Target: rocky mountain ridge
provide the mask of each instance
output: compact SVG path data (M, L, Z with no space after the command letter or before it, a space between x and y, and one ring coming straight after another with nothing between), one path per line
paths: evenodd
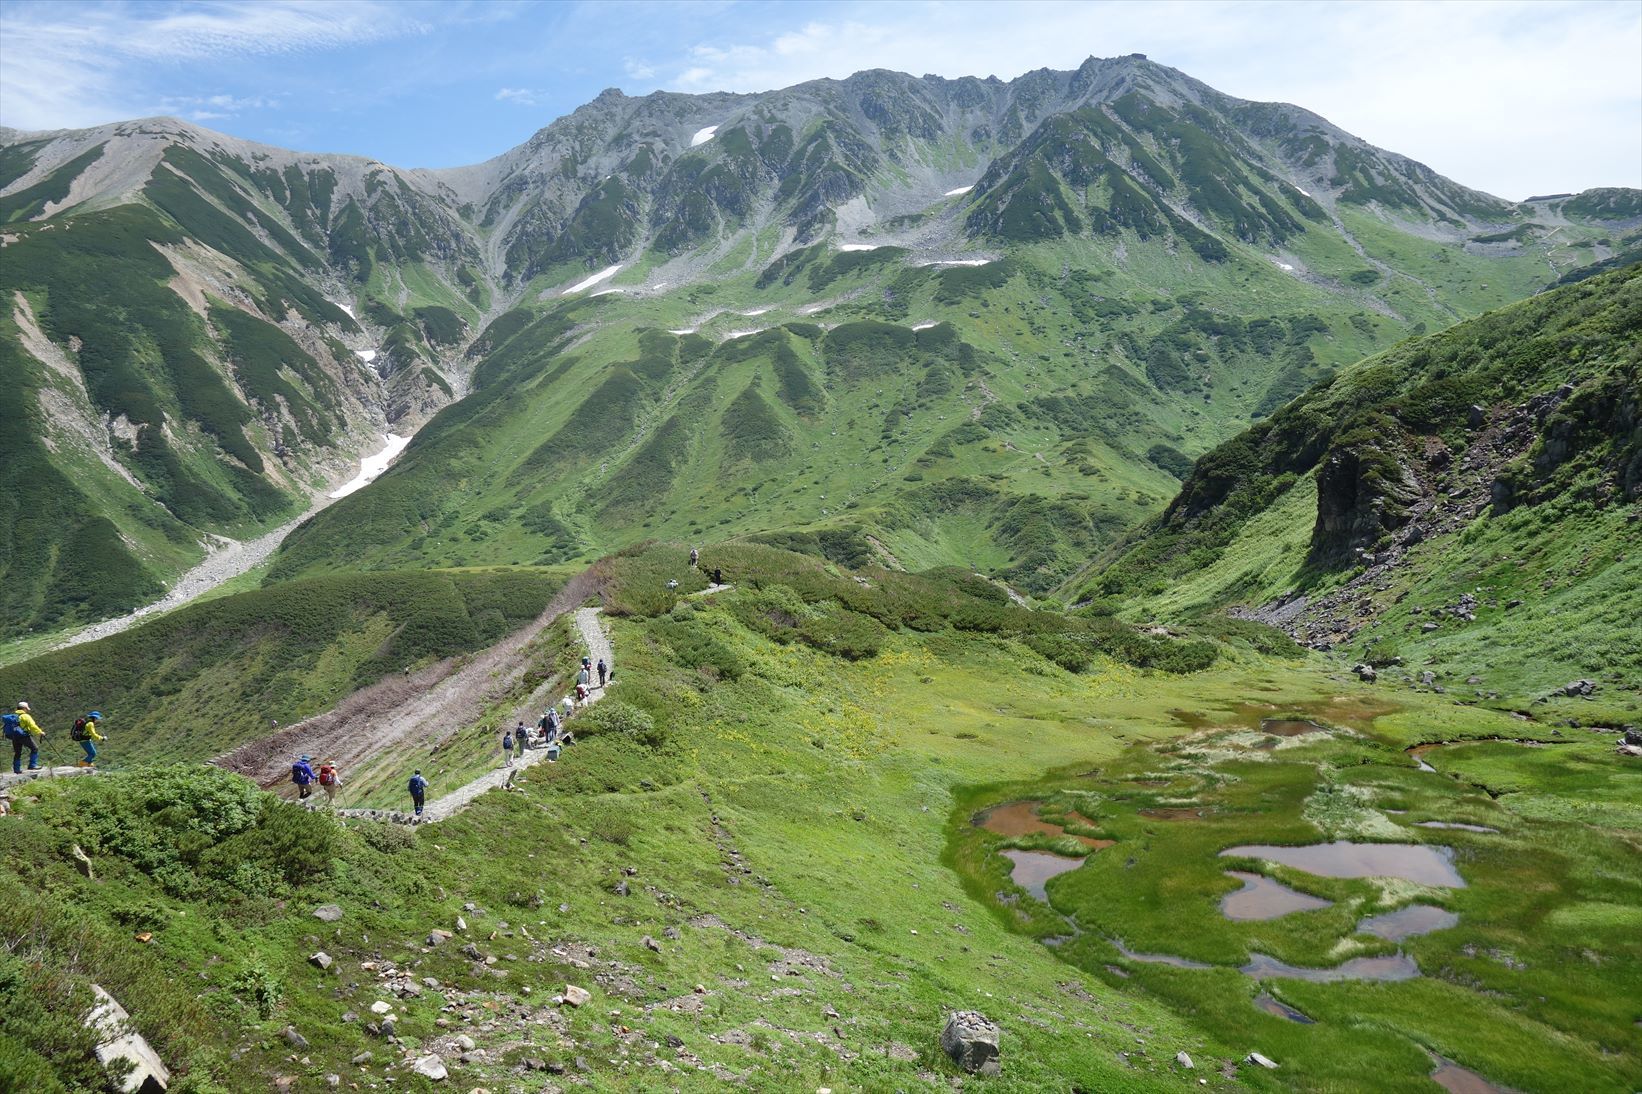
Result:
M1119 460L1177 467L1200 447L1191 401L1211 401L1213 419L1263 413L1396 332L1445 322L1537 289L1553 273L1614 258L1613 233L1641 215L1625 190L1516 206L1451 183L1414 162L1369 146L1297 107L1233 100L1176 71L1132 55L1003 81L866 72L758 95L603 94L507 153L472 168L402 170L364 157L288 152L162 118L50 133L0 132L0 239L7 257L0 343L37 451L13 464L18 497L56 467L73 469L37 525L41 549L16 554L5 570L21 593L10 618L45 623L103 615L170 581L212 536L264 530L302 511L310 494L390 426L404 434L481 383L491 354L539 317L593 294L606 299L531 348L545 373L565 348L585 345L602 367L626 359L639 329L719 327L715 340L759 333L769 324L738 324L778 306L801 340L808 317L844 303L838 318L894 322L914 299L966 332L1007 283L1066 314L968 339L993 365L964 384L965 400L1005 385L1027 396L1023 360L1080 356L1099 325L1126 364L1123 381L1067 371L1043 408L1064 442L1095 433L1101 416L1126 421ZM793 420L749 395L733 425L770 436L730 446L730 488L746 453L789 451L825 402L789 389ZM528 507L562 552L608 542L612 517L543 510L540 495ZM75 600L61 565L92 543L115 579L107 595ZM640 397L619 452L634 453L676 389L665 385ZM1138 515L1143 491L1063 523L1108 530ZM1143 401L1119 391L1130 382L1159 387L1172 409L1143 428ZM937 381L897 411L903 421L939 420ZM1294 315L1251 341L1236 334L1247 316ZM825 449L843 434L832 426L805 443ZM1257 389L1220 405L1229 382ZM920 466L954 449L935 444ZM1183 313L1173 327L1148 318Z

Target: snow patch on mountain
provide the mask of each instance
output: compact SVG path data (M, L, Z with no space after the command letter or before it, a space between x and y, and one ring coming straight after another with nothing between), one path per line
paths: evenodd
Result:
M697 131L692 137L690 143L690 147L697 147L713 139L719 127L718 125L709 126Z
M943 196L947 197L958 196L970 192L974 187L970 185L953 189L946 192Z
M846 243L840 245L839 250L846 252L862 252L876 250L885 245L881 244Z
M357 350L353 352L363 362L367 364L372 364L377 356L377 350Z
M411 437L385 434L385 446L380 452L364 458L361 462L361 470L357 476L328 495L331 499L338 499L354 493L381 475L410 442Z
M623 264L618 263L607 268L572 286L564 291L561 295L568 295L584 291L612 277L623 268Z

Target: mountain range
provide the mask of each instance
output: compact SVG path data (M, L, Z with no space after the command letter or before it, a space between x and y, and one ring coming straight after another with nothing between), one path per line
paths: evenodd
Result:
M1519 298L1634 246L1642 193L1615 189L1511 203L1457 184L1290 105L1242 102L1136 54L1002 81L866 72L757 95L604 94L492 161L459 170L404 170L359 157L285 152L160 118L50 134L0 131L0 202L6 419L18 423L5 481L11 541L0 548L0 617L12 632L57 633L149 602L208 550L293 521L385 432L420 432L388 475L303 522L274 559L274 579L337 569L550 562L590 557L646 537L748 536L912 568L959 561L1045 596L1173 494L1195 457L1371 351Z

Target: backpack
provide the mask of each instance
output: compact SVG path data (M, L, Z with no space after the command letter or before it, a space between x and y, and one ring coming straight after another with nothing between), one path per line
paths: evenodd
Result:
M318 773L318 780L321 785L334 785L336 781L336 769L329 765L322 765Z
M291 772L292 781L300 786L305 785L312 779L311 769L301 762L297 762L292 765Z
M71 730L70 737L71 741L81 742L90 738L87 732L87 721L84 717L76 719Z
M7 712L0 716L0 731L6 739L23 740L28 734L22 729L19 714L12 712Z

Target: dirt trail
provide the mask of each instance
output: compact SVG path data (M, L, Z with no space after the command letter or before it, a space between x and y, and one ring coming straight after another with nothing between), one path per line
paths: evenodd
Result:
M467 660L449 658L415 673L389 678L354 693L335 708L245 744L212 760L213 764L249 777L267 789L278 789L287 782L290 763L300 754L336 759L344 770L355 767L377 752L411 742L425 746L446 735L452 727L471 723L491 704L516 687L527 665L521 651L561 614L594 593L597 581L592 571L586 571L567 583L532 623ZM608 662L609 648L596 622L592 623ZM527 702L538 701L534 693Z
M508 786L518 772L545 760L548 755L546 748L528 751L510 767L501 767L480 776L428 804L420 818L402 811L370 808L335 810L336 816L384 820L407 824L436 823L457 814L486 792ZM597 618L600 608L577 608L575 622L583 645L592 661L602 660L608 665L614 665L613 652L607 636ZM520 719L529 723L532 713L551 698L547 693L550 681L542 683L521 705ZM599 701L606 692L607 688L596 685L590 688L589 696L580 709Z

